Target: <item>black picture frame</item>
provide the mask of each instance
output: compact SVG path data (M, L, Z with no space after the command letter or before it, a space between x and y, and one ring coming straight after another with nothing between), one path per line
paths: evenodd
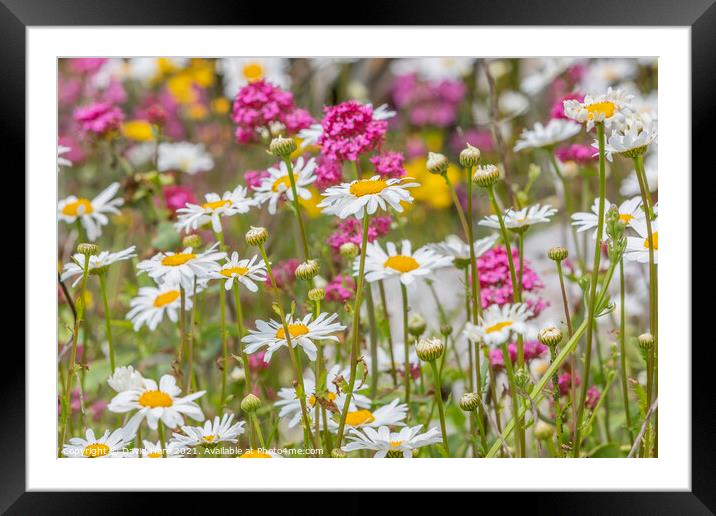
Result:
M240 1L227 4L218 1L152 0L0 0L0 16L2 89L0 125L5 158L11 157L15 170L25 169L25 94L26 28L32 26L113 25L265 25L290 24L331 25L349 20L356 25L591 25L626 26L631 25L686 26L691 28L692 100L692 168L713 175L712 143L716 98L716 7L713 0L645 0L617 1L557 0L537 3L523 0L431 2L427 0L395 1L361 9L323 1L313 1L310 9L282 9L278 3ZM713 514L716 509L716 483L714 461L716 419L711 396L714 356L711 338L699 342L693 339L692 390L692 430L692 490L688 492L649 492L530 493L526 495L510 495L510 500L519 505L525 504L531 513L574 514ZM25 355L15 349L13 365L5 364L0 375L0 403L4 422L0 429L0 510L9 514L120 513L137 510L144 495L138 493L127 496L120 493L28 493L25 488ZM173 495L173 502L184 510L206 509L206 503L215 497L194 497L186 493ZM683 341L663 344L685 347L691 345L692 336L686 331ZM342 13L330 21L317 19L318 13ZM692 262L693 267L707 266L703 257ZM663 173L689 174L688 169ZM666 300L691 304L692 300ZM26 341L26 347L43 345ZM691 327L690 321L683 321L685 329Z

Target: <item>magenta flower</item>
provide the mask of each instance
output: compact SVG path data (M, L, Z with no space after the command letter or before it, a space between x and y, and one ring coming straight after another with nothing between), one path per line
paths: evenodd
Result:
M268 368L270 364L269 362L265 362L264 359L265 351L259 351L248 356L248 364L249 370L253 373L257 373L262 371Z
M376 174L377 174L385 178L399 178L405 176L406 172L403 166L404 158L403 154L399 152L385 152L370 158L370 162L374 165Z
M567 100L577 100L582 103L584 99L584 95L577 93L570 93L558 99L553 105L550 111L550 118L567 119L566 115L564 113L563 101Z
M278 288L283 288L291 284L295 281L295 268L299 265L300 261L293 258L278 262L276 265L272 265L272 271ZM267 286L272 286L271 279L267 276L266 283Z
M596 155L594 149L586 145L576 144L572 144L566 146L560 147L555 150L555 154L558 160L562 163L564 163L572 161L582 165L592 163L598 160L598 155Z
M336 255L338 253L341 245L350 242L360 247L362 237L362 223L357 219L351 218L345 220L339 224L335 232L328 237L327 242ZM370 220L368 234L368 242L372 242L388 233L391 223L391 218L388 216L379 216Z
M184 208L188 202L196 205L197 201L190 189L186 186L174 185L169 185L163 187L163 193L166 206L173 214L180 208Z
M315 171L316 179L315 184L318 189L323 190L328 187L342 183L342 167L340 162L335 160L320 156Z
M348 160L355 161L361 153L379 148L383 141L388 125L385 120L376 120L373 115L373 108L369 105L362 104L354 100L350 100L335 106L325 106L322 124L322 131L317 143L321 148L321 152L325 157L338 161Z
M124 118L122 111L117 107L109 103L103 102L99 102L91 105L81 107L75 110L74 115L75 120L83 131L97 135L104 135L111 131L117 130Z
M525 361L528 362L536 358L542 357L546 353L548 348L546 346L535 340L535 341L525 341L523 347ZM491 349L489 353L490 364L493 369L500 369L504 367L504 356L501 349ZM508 352L512 363L515 363L517 359L517 343L512 342L508 346Z
M570 392L572 385L572 377L570 372L565 372L558 376L558 387L561 395L566 395ZM575 387L580 386L581 382L580 376L576 374Z
M325 286L326 300L331 301L344 302L352 298L355 293L355 282L351 276L341 275L337 275Z
M263 80L259 80L247 84L241 88L235 97L231 116L233 121L237 126L235 135L238 143L248 143L256 140L261 129L269 128L270 124L274 122L279 122L285 126L288 134L294 134L300 130L308 127L313 123L313 119L306 111L295 108L293 94Z
M469 144L478 148L483 152L490 152L494 150L493 139L492 133L488 130L482 131L475 129L469 129L462 133L455 132L450 139L450 145L454 152L458 153L464 149Z
M81 73L93 73L98 71L109 60L106 58L72 58L74 59L69 59L71 68L74 72Z
M459 110L459 106L463 99L466 91L463 81L445 80L438 82L428 82L420 81L414 73L396 77L393 87L393 98L396 106L405 111L410 122L414 125L422 127L427 126L448 127L455 122Z
M259 171L255 170L251 170L244 173L244 179L246 184L248 188L257 189L261 184L262 180L270 175L268 171L266 170Z
M601 395L599 389L595 386L597 385L593 385L588 388L586 395L585 406L591 410L595 409L600 399Z

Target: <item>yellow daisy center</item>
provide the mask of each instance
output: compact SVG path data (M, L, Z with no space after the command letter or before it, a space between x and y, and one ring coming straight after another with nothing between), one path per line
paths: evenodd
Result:
M231 268L223 269L219 272L226 277L231 277L235 274L241 276L243 276L250 270L246 267L233 267Z
M390 443L391 447L395 448L400 446L402 445L404 441L391 441Z
M272 186L272 190L275 192L278 192L280 187L283 186L285 190L290 189L291 187L290 179L288 175L285 175L275 180ZM297 175L294 174L293 177L295 183L298 179Z
M363 424L367 424L375 421L374 415L368 410L357 410L359 411L349 412L346 417L346 424L353 426L358 426Z
M653 248L654 250L658 250L658 232L653 232L652 235ZM648 236L645 240L644 238L644 244L643 244L645 249L649 249L650 246Z
M175 300L180 296L180 292L177 290L172 290L167 292L157 295L154 301L153 305L158 308L165 306L171 303Z
M233 204L230 200L218 200L220 201L209 202L202 204L202 208L209 210L215 210L222 207Z
M292 338L304 335L308 333L309 329L306 325L302 324L289 324L288 327L290 336ZM276 339L285 339L286 337L285 332L283 326L277 330L276 335Z
M153 408L162 407L169 407L173 405L173 399L166 393L159 390L147 390L142 394L138 400L139 404L145 407Z
M621 220L624 224L628 224L633 218L634 220L634 216L630 214L620 214L619 216L620 222Z
M207 435L203 437L203 440L208 443L213 443L217 436L213 435Z
M147 458L162 458L162 452L151 452L151 453L146 454Z
M241 457L238 458L272 458L271 455L258 451L252 450L250 450L239 456Z
M503 328L511 326L513 323L510 321L502 321L498 323L497 323L486 328L486 333L491 333L502 330Z
M110 448L107 444L101 443L95 443L88 445L84 448L83 453L84 457L93 458L101 457L106 455L110 453Z
M616 108L613 103L608 101L594 103L584 107L588 112L588 119L594 119L596 115L602 115L605 119L613 116L615 112Z
M193 259L196 258L196 254L192 253L179 253L167 256L162 259L161 264L167 266L180 266Z
M243 70L243 75L246 80L250 82L254 82L262 79L264 75L264 71L263 66L259 63L255 62L251 62L244 65Z
M375 180L366 179L356 181L351 184L349 190L352 195L359 197L380 193L382 191L388 186L386 181L381 179Z
M65 205L62 210L62 214L69 216L75 216L89 214L93 213L93 208L90 200L84 198L80 198L76 200Z
M406 273L419 268L421 266L412 256L397 255L391 256L383 263L384 267L390 268L394 270L398 271L402 273Z

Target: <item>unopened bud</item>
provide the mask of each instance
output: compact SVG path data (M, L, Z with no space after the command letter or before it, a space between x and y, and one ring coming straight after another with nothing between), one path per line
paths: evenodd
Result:
M498 168L495 165L490 164L482 166L478 166L475 171L472 178L473 183L481 187L488 188L494 185L500 179L500 173Z
M88 243L80 243L77 247L77 252L86 256L96 256L99 252L99 248L96 244Z
M248 245L253 246L261 246L267 241L269 234L266 228L262 227L252 227L247 232L245 236L245 240Z
M547 254L548 258L556 262L560 262L568 257L568 250L563 247L557 246L549 249Z
M411 335L418 337L424 333L426 328L426 322L423 316L417 313L411 315L408 321L408 330Z
M298 265L295 270L294 273L297 278L308 281L315 277L319 271L319 265L318 261L314 259L310 259Z
M549 347L549 348L553 348L561 342L563 337L562 333L560 329L555 327L548 327L541 330L538 334L538 340L543 344Z
M652 350L654 343L654 338L652 334L647 332L639 335L638 339L638 343L640 347L644 350Z
M480 403L480 399L478 394L473 392L465 392L462 396L459 402L459 405L462 410L468 412L473 411L477 409Z
M255 395L250 393L242 399L240 406L244 412L250 413L254 412L260 408L262 404L261 400Z
M297 144L293 138L287 138L282 136L274 137L269 145L269 152L273 155L280 158L286 158L290 156L297 148Z
M416 353L421 360L426 361L434 361L442 355L445 349L445 345L442 339L438 338L431 338L427 339L420 339L416 345Z
M443 154L430 152L426 163L427 168L430 173L438 175L441 175L446 173L449 165L449 161Z
M320 301L324 299L326 294L325 289L321 288L313 288L309 290L308 295L308 299L315 302L316 301Z
M479 162L481 157L481 153L479 149L467 143L467 147L460 152L459 159L460 162L463 167L473 167L477 166Z
M348 259L353 259L359 254L360 250L358 246L354 243L350 242L347 242L342 244L339 248L340 255Z

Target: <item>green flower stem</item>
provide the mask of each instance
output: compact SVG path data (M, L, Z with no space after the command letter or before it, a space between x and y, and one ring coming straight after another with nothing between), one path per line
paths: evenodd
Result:
M519 302L518 292L515 286L518 284L511 249L509 234L505 226L503 217L497 201L493 185L487 188L488 194L494 211L497 217L506 251L510 273L511 281L513 288L513 300L515 303Z
M344 404L342 408L335 448L340 448L343 438L346 420L356 380L356 372L359 353L360 314L360 310L364 280L366 249L368 240L369 218L368 212L364 210L362 239L360 248L361 250L359 264L359 270L355 294L355 300L353 308L353 325L352 329L353 337L353 342L351 348L351 366L348 390Z
M552 376L553 390L553 397L555 412L555 423L557 443L556 456L561 457L563 448L563 436L562 417L560 403L560 395L558 377L558 370L556 370ZM550 346L550 357L551 361L550 364L554 363L557 354L557 350L556 346Z
M406 286L400 281L401 295L402 299L403 319L404 354L404 372L405 402L408 406L408 416L410 412L411 374L410 370L409 349L408 313L408 295Z
M177 370L181 373L183 365L183 357L185 350L186 342L185 344L186 326L185 312L186 306L186 293L184 287L180 284L179 291L180 289L180 303L179 328L180 338L177 355Z
M619 276L620 284L620 319L619 324L620 366L622 393L627 428L629 436L630 442L634 441L633 431L629 405L629 397L627 377L626 346L626 323L625 300L625 282L623 258L620 261L620 272Z
M222 375L220 396L219 405L219 412L223 408L226 397L226 393L228 369L228 343L226 321L226 294L222 284L219 286L220 302L220 328L222 347Z
M570 338L574 334L569 308L569 304L565 287L563 271L561 261L555 261L559 278L565 317L568 329L568 334ZM576 420L577 413L576 394L576 382L571 381L570 384L572 404L572 419L573 425ZM572 354L571 361L571 368L572 372L576 372L576 357Z
M135 447L137 451L138 457L138 458L142 458L142 445L143 447L141 428L141 424L137 427L136 438Z
M194 343L194 325L195 309L197 301L196 299L197 281L196 276L193 283L192 308L189 327L188 344L188 363L186 384L184 392L189 393L192 385L193 373Z
M584 408L589 382L591 362L593 331L595 320L597 284L598 282L601 253L601 244L604 230L606 183L605 156L605 137L604 122L596 123L599 149L599 186L598 221L594 255L592 266L589 296L587 310L587 320L584 374L583 372L582 386L575 424L574 457L579 458L581 442L581 426L584 413Z
M260 447L265 449L265 444L263 436L258 419L255 412L252 412L250 415L251 422L258 440Z
M469 284L470 284L469 270L466 266L463 270L464 272L465 294L465 309L466 321L470 321L471 319L472 308L470 288ZM474 369L473 364L473 348L469 344L467 348L468 352L468 357L469 361L467 374L469 391L475 392L475 378L473 373Z
M435 360L429 361L433 373L435 388L434 386L435 394L435 399L437 403L444 446L447 456L450 455L445 420L445 414L442 397L440 373L439 372Z
M251 393L253 389L248 357L245 351L243 343L241 341L246 332L243 321L243 312L242 305L239 282L235 279L233 287L234 301L236 313L236 318L238 334L238 343L244 369L245 376L247 384L247 393Z
M374 302L371 288L369 284L365 290L367 308L370 332L370 347L371 365L370 396L373 404L376 403L378 373L378 341Z
M520 230L518 233L518 242L519 270L517 287L518 299L521 303L522 298L523 280L524 258L524 230ZM522 368L525 366L524 347L524 340L523 335L519 334L517 338L517 361L518 367Z
M548 148L546 150L554 171L561 183L565 199L565 214L570 214L574 212L572 197L566 180L560 170L555 157L553 148ZM585 263L581 253L578 236L575 227L565 220L565 224L568 224L570 228L576 254L577 262L580 266L580 270L584 271Z
M293 171L293 166L290 157L283 159L288 169L288 175L292 192L294 209L296 213L296 217L299 225L302 241L304 260L310 260L310 255L306 231L300 209L299 199L296 184L296 182Z
M167 458L166 445L164 427L164 425L161 419L158 422L158 427L157 425L161 448L162 458Z
M64 394L61 408L62 410L60 439L58 449L58 456L61 456L61 451L65 441L70 412L70 398L77 353L79 328L84 316L86 302L85 298L89 268L90 255L85 255L85 259L83 269L83 273L79 298L75 305L77 313L74 323L72 338L72 344Z
M397 387L397 374L394 355L392 333L390 325L390 318L387 305L384 284L382 279L378 283L381 302L383 310L384 320L386 321L387 337L389 349L389 354L391 362L391 375L395 386Z
M103 271L98 274L102 299L105 316L106 335L108 343L111 374L114 374L115 368L115 358L111 326L110 308L109 306L107 294L106 273L107 272Z
M515 427L515 447L516 455L520 457L526 457L522 445L522 420L523 414L520 410L520 405L518 397L510 355L508 350L507 343L503 343L501 346L508 382L512 407L513 420Z

